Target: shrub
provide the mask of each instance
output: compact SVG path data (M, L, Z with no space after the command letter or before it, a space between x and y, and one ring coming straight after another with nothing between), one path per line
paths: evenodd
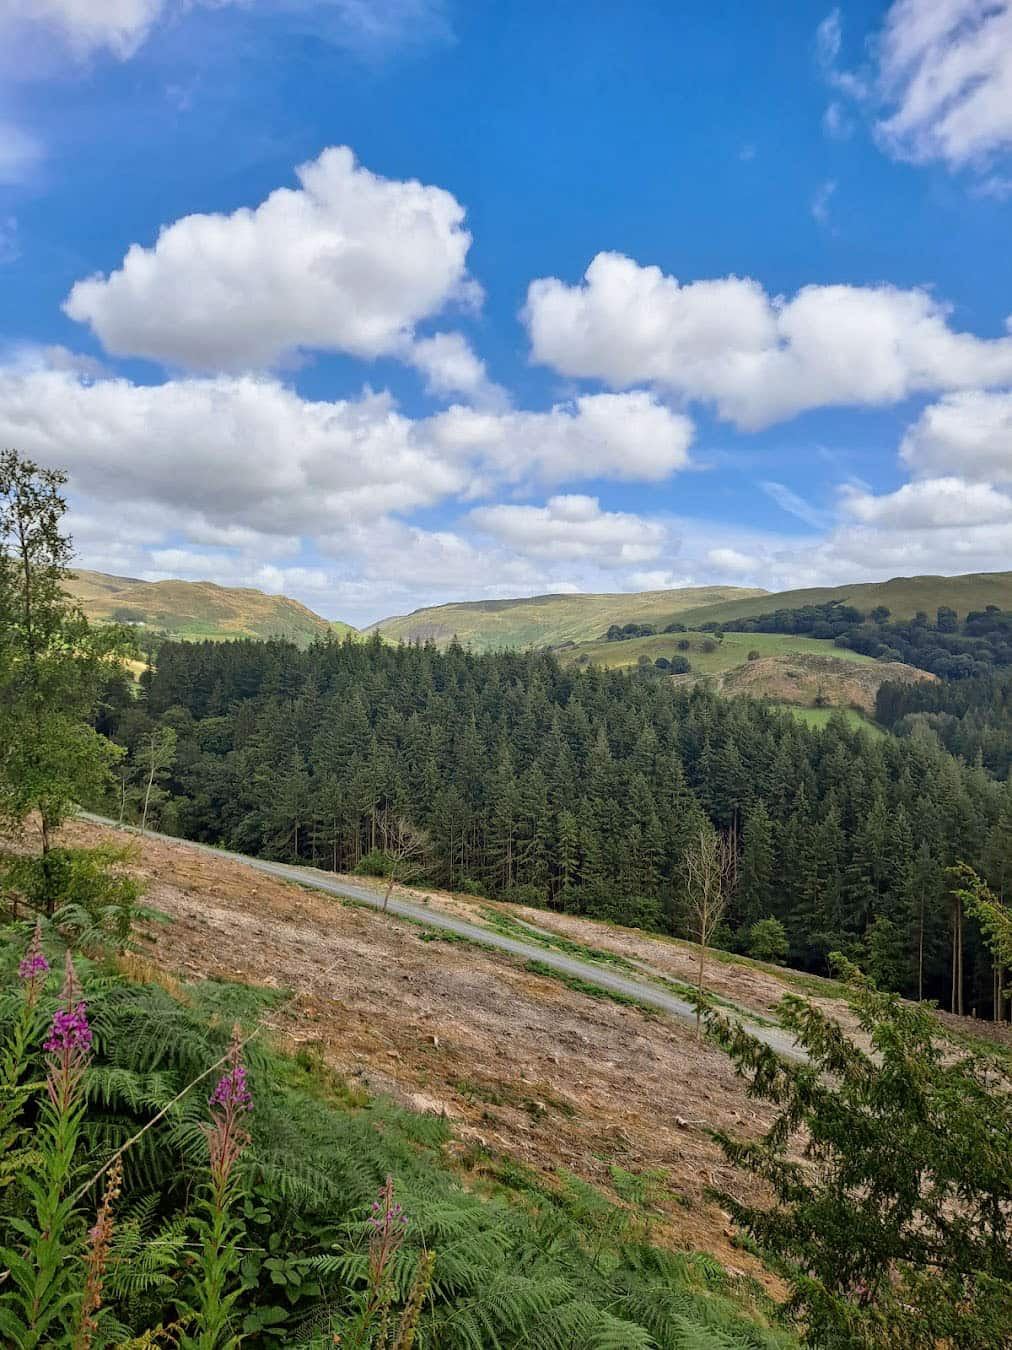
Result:
M392 862L389 856L384 850L376 848L369 851L362 857L354 869L354 875L372 877L387 877L391 870Z
M751 649L747 655L747 660L750 662L758 660L761 658L761 654L759 650L755 649Z
M691 671L691 665L688 659L681 655L674 655L670 661L670 669L672 674L684 674Z
M768 917L755 922L748 931L748 952L754 959L779 964L785 963L789 950L789 944L785 928L781 921L774 917Z

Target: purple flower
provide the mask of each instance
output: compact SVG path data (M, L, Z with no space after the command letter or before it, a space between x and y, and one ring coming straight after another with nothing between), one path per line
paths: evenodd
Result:
M42 950L41 937L41 921L37 921L32 938L24 957L19 964L18 973L20 980L27 986L26 993L27 1000L30 1007L34 1005L50 966Z
M209 1104L212 1108L219 1107L235 1112L240 1111L253 1111L253 1101L247 1085L246 1068L241 1062L237 1062L219 1081L214 1092L209 1099Z
M55 1012L50 1034L43 1047L47 1052L59 1055L84 1055L91 1049L92 1033L86 1017L86 1008L84 1002L80 1002L70 1011L59 1009Z
M242 1061L243 1043L239 1023L234 1026L228 1058L228 1070L219 1081L209 1100L213 1124L204 1127L209 1145L212 1184L218 1205L224 1203L230 1177L237 1159L250 1142L250 1135L240 1123L241 1114L253 1110L253 1101L247 1083L246 1069Z
M49 964L45 956L41 953L29 953L20 963L18 969L19 978L23 981L31 981L50 970Z
M50 1057L47 1069L47 1090L52 1104L61 1115L70 1108L89 1062L92 1043L92 1032L87 1019L85 1003L79 999L80 987L74 971L69 949L66 956L66 971L60 1006L54 1014L49 1036L44 1043L44 1048Z

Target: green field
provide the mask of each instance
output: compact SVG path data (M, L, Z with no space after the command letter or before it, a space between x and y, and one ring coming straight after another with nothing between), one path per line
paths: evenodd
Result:
M935 576L901 577L878 583L866 583L747 596L692 609L691 623L720 622L772 613L778 609L792 609L839 600L849 603L866 613L880 604L886 606L897 619L911 618L920 609L931 615L941 605L950 606L961 618L970 611L992 604L1004 609L1012 609L1012 571L947 577ZM664 623L676 619L689 620L673 603Z
M635 667L645 655L651 663L659 657L686 656L695 675L718 675L734 669L746 663L750 651L756 650L764 657L780 657L795 654L827 656L851 663L874 665L873 659L847 649L835 647L831 641L777 634L749 634L727 633L713 652L702 651L703 643L717 641L710 635L693 631L611 642L607 641L586 642L559 650L557 654L563 665L590 664L608 669ZM680 639L690 642L689 651L680 651L677 644Z
M811 727L818 729L825 728L833 717L843 717L852 728L865 731L877 738L884 738L889 734L881 727L851 708L806 708L785 704L781 704L786 708L800 721Z

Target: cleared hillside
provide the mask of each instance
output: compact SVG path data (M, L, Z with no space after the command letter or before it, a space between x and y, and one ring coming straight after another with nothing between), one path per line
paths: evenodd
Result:
M582 642L599 638L611 624L630 622L656 623L660 617L754 597L765 598L765 591L723 585L637 593L548 595L525 598L455 603L419 609L407 615L380 620L366 631L377 631L390 641L432 641L443 646L455 638L477 651L556 645L566 642Z
M781 634L754 634L728 633L719 641L709 634L690 631L610 642L606 640L578 644L557 652L563 664L592 665L607 669L623 669L637 666L645 656L651 663L660 658L686 657L696 674L712 676L725 674L747 663L749 651L758 651L763 658L787 656L802 653L837 661L844 666L856 664L879 665L870 658L850 650L835 647L831 641Z
M899 662L881 662L824 640L791 635L726 633L721 641L705 633L691 631L611 642L605 641L577 644L557 653L563 664L625 670L662 659L685 658L692 668L688 673L670 677L685 682L703 678L727 695L739 694L805 709L859 709L865 714L873 714L878 687L885 681L916 682L936 677ZM759 653L750 661L749 653Z
M909 619L920 609L933 616L939 606L952 607L962 619L969 611L995 605L1003 609L1012 609L1012 571L954 576L931 576L899 577L880 583L858 583L827 588L814 588L756 595L741 594L724 601L679 611L674 608L664 616L665 622L683 618L690 613L692 625L758 616L782 609L795 609L836 600L848 602L866 613L877 606L886 606L895 619ZM624 622L635 622L637 616L631 613Z
M92 622L114 621L140 625L157 632L189 640L282 637L304 647L320 636L351 631L349 624L328 621L293 599L248 588L226 588L207 581L194 582L175 580L152 582L77 569L66 588Z

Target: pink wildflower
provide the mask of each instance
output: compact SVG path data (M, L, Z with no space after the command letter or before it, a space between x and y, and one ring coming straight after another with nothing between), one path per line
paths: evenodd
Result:
M41 941L41 920L36 925L32 938L25 955L18 967L19 978L26 986L26 997L29 1005L33 1006L46 976L51 968L43 952Z
M246 1070L241 1058L242 1052L241 1029L236 1023L229 1053L229 1068L219 1081L209 1100L213 1125L204 1127L208 1138L212 1183L219 1197L223 1196L235 1162L250 1141L250 1133L240 1124L242 1114L253 1110L253 1101L247 1085Z
M52 1103L62 1113L70 1106L90 1058L92 1034L86 1015L86 1005L79 999L80 989L73 966L71 955L68 950L66 957L64 984L61 993L61 1001L64 1005L54 1015L50 1033L43 1046L50 1058L47 1073L47 1089Z

